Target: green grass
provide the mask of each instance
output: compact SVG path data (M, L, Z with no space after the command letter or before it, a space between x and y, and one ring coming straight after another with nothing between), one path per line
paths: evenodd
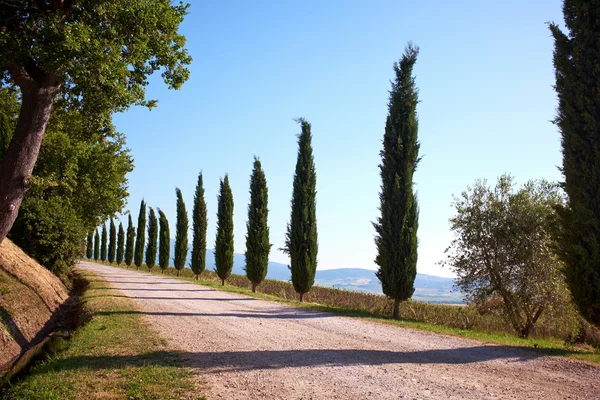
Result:
M596 364L600 364L600 351L589 345L569 345L562 339L550 337L536 337L524 339L507 332L490 332L474 329L464 329L443 324L407 319L395 320L386 315L382 315L387 309L379 310L372 312L349 307L342 307L318 302L319 298L323 298L327 301L334 302L351 296L369 301L373 295L343 291L327 288L316 288L324 293L308 297L309 301L301 303L290 296L287 290L280 289L284 285L290 285L289 283L276 281L264 282L268 285L278 285L274 288L267 289L273 293L281 293L277 295L260 293L252 293L248 287L244 287L243 276L232 276L231 281L237 285L222 285L211 271L205 271L196 282L190 269L185 269L180 272L184 276L175 277L175 268L169 267L163 276L169 277L225 291L277 302L298 307L350 317L366 319L380 323L441 334L461 337L479 342L515 347L527 348L545 355L561 356ZM421 311L416 307L422 307L428 310L452 310L456 312L466 308L444 305L427 304L415 302L406 306L417 308L417 317L421 317ZM344 297L327 297L331 291L342 293ZM160 269L155 268L150 272L155 275L161 275ZM147 268L143 267L138 271L147 273ZM259 286L258 291L267 288ZM127 269L123 264L120 268ZM498 325L494 322L493 327Z
M132 300L118 296L120 292L109 288L101 277L85 272L78 272L89 281L89 287L82 296L82 311L90 320L77 330L71 339L54 345L55 352L35 364L27 375L12 383L0 393L1 399L42 399L46 400L89 399L123 399L132 400L177 399L200 399L190 372L181 366L178 352L168 351L165 343L137 313L121 313L135 310Z

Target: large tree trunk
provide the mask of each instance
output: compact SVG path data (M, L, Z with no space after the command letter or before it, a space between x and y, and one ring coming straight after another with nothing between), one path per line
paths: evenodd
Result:
M17 83L27 80L26 84L20 84L22 96L21 109L15 130L0 170L0 243L4 240L11 228L18 214L19 209L29 185L31 176L50 115L54 99L59 88L58 84L45 86L38 84L30 78L21 77L16 79Z
M398 299L394 299L393 312L393 318L395 319L399 319L399 310L400 300Z

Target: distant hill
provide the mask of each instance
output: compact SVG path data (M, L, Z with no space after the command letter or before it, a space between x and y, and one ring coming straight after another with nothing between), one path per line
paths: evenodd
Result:
M373 270L357 268L341 268L328 270L318 270L315 279L315 284L321 286L356 291L382 294L381 285ZM415 282L415 292L413 299L430 303L451 304L463 304L461 293L453 291L454 279L422 274L417 274ZM267 275L268 279L288 281L292 278L287 265L270 261ZM234 259L233 274L245 275L245 255L234 252ZM213 250L208 250L206 260L208 270L215 270L215 263ZM188 254L188 265L191 255L191 249ZM172 240L171 249L174 249L174 240Z

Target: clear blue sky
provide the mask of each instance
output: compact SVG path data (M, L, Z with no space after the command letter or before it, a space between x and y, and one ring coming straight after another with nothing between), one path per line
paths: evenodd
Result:
M372 222L378 217L379 165L393 62L401 58L406 42L413 41L421 50L415 69L421 99L418 108L422 160L415 175L420 207L418 272L451 276L451 271L436 265L452 238L447 220L453 215L452 198L479 177L492 182L505 171L513 174L519 184L531 178L561 179L557 167L561 162L559 133L551 123L556 105L552 60L553 44L546 21L562 22L560 0L498 1L309 1L240 1L194 2L182 27L193 61L190 80L178 91L169 91L155 75L146 94L159 100L159 107L151 111L137 107L115 117L116 128L125 133L136 163L130 178L129 208L136 219L142 196L150 206L163 208L175 230L175 186L182 188L190 214L198 171L203 170L209 215L208 244L214 247L218 179L229 173L235 201L235 252L244 253L249 181L254 154L260 157L268 179L272 251L270 260L287 263L287 257L280 252L289 215L299 127L292 119L303 116L312 123L318 194L319 269L350 267L376 269Z

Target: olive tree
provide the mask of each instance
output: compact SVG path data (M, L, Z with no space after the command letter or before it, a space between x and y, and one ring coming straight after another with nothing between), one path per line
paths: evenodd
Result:
M565 293L560 261L554 251L553 235L557 220L555 208L564 201L557 186L544 180L530 181L520 188L516 188L512 176L504 175L499 178L495 187L489 187L485 180L479 180L455 199L453 205L456 209L456 215L450 219L451 229L456 236L446 251L447 259L442 263L450 266L458 276L456 285L465 295L467 301L478 304L493 298L501 298L504 315L521 337L528 337L541 315L553 302L557 302Z

